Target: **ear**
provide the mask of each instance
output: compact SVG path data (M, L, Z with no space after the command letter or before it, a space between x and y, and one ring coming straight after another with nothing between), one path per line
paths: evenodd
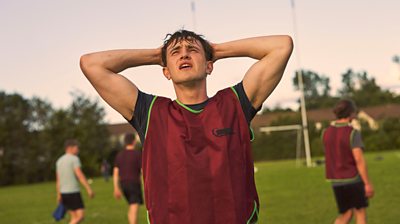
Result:
M167 67L163 67L162 71L163 71L164 76L169 80L171 79L171 76L168 68Z
M213 62L211 61L207 61L206 64L206 72L209 76L212 72L213 70Z

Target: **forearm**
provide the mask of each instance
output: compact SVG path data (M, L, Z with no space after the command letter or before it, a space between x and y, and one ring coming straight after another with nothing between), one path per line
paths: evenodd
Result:
M84 174L80 169L81 168L76 168L75 171L75 173L77 177L80 182L85 188L88 191L86 192L91 192L91 188L87 181L87 180Z
M249 38L227 42L213 45L214 53L214 61L225 58L234 57L248 57L259 60L274 51L283 50L291 51L293 46L292 45L292 41L290 37L285 35L278 35L276 36L266 36Z
M118 190L119 188L119 176L118 171L117 173L114 169L113 178L114 190Z
M86 191L89 191L87 192L91 191L91 188L85 176L84 175L79 178L81 184L85 187Z
M56 191L57 197L60 197L61 196L60 189L60 185L59 180L57 177L56 184Z
M56 187L56 191L57 195L60 195L60 189L59 184L57 181Z
M88 54L81 57L80 64L82 70L86 77L100 95L110 106L116 110L127 119L132 119L134 108L136 104L138 89L130 80L118 73L128 68L144 65L161 64L161 48L155 49L143 49L121 50L113 50Z
M282 35L280 36L266 36L249 38L218 44L213 44L214 54L214 61L225 58L236 57L249 57L257 60L249 69L246 73L243 79L243 86L247 96L254 108L259 108L271 93L279 82L281 78L292 51L293 47L293 43L290 36Z
M357 161L357 169L365 185L370 184L370 180L369 180L367 168L366 163L364 159L363 159L359 161Z
M114 73L118 73L126 69L131 67L135 67L145 65L161 65L161 48L155 49L133 49L115 50L105 51L87 54L81 57L81 67L84 68L97 67L105 69L110 71Z

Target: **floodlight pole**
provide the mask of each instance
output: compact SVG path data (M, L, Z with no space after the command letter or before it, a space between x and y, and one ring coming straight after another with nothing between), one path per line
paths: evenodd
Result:
M300 90L301 94L300 99L301 107L301 111L302 123L304 140L306 157L306 163L308 167L311 167L312 166L311 155L310 145L309 141L308 124L306 112L305 98L304 95L304 88L302 76L302 72L300 71L296 71Z
M296 47L296 57L298 65L298 70L297 68L296 75L298 80L298 84L300 92L300 105L302 121L303 134L304 138L304 142L306 157L306 161L307 167L311 167L312 166L311 155L310 145L309 140L308 125L305 100L304 91L303 77L302 72L300 66L300 54L298 49L300 48ZM291 0L292 16L295 43L299 43L297 41L297 28L296 19L295 4L295 0Z

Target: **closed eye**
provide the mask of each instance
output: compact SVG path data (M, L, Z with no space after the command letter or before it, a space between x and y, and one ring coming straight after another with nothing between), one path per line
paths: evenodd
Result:
M181 48L181 46L176 46L170 50L170 55L176 55L179 51Z
M194 52L198 52L199 50L197 47L190 45L189 44L188 49L189 51Z

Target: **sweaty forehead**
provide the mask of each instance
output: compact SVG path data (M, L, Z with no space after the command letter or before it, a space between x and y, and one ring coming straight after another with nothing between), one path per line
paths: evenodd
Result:
M192 45L200 47L201 45L201 43L197 40L193 38L181 38L172 41L167 48L169 50L176 47L177 46L188 45Z

